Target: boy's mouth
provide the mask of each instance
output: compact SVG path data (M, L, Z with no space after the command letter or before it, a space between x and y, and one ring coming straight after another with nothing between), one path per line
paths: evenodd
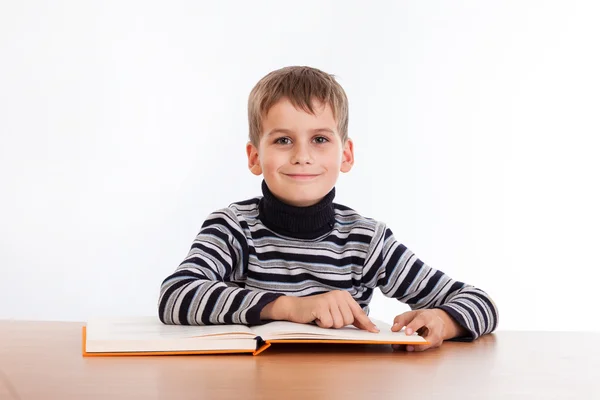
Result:
M297 180L310 180L318 177L320 175L318 174L283 174L286 176L292 179Z

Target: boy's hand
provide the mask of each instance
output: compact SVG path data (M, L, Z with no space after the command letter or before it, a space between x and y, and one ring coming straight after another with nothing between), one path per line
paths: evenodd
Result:
M417 310L406 312L396 317L391 331L397 332L406 326L405 331L407 335L412 335L416 331L430 343L426 345L405 346L407 351L422 351L441 346L444 340L450 339L468 333L458 323L443 310L439 309L428 309L424 310ZM393 348L397 350L403 347L399 345L393 345Z
M357 302L352 297L347 291L336 290L327 293L305 297L282 296L265 307L261 313L261 318L266 319L285 320L298 323L309 323L315 321L318 326L324 328L341 328L347 325L353 325L357 328L377 333L379 330L368 317Z

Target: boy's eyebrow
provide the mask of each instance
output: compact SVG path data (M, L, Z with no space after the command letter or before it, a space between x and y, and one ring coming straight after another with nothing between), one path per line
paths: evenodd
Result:
M267 133L267 137L268 136L278 133L288 134L292 134L295 132L292 130L281 128L275 128L273 129ZM333 134L335 133L332 129L328 128L315 128L317 129L312 129L311 128L310 133L328 133Z

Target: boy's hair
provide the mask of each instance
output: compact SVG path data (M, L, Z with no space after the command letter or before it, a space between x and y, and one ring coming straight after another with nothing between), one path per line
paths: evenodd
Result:
M262 119L268 112L281 98L286 97L294 106L314 115L313 105L312 101L316 99L325 104L329 104L338 126L338 132L344 144L348 137L348 101L345 92L339 83L335 80L335 76L314 68L305 66L290 66L270 72L257 83L250 93L248 102L249 138L252 144L258 147L262 125Z

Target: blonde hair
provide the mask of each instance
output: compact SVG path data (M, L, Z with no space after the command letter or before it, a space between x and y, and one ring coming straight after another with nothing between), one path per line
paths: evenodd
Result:
M344 144L348 137L348 101L344 90L335 79L334 75L329 74L315 68L304 66L290 66L273 71L262 78L254 87L249 95L248 104L249 138L252 144L258 147L262 125L262 119L275 104L282 98L287 98L294 106L314 115L313 103L315 99L330 106L338 126L338 132Z

